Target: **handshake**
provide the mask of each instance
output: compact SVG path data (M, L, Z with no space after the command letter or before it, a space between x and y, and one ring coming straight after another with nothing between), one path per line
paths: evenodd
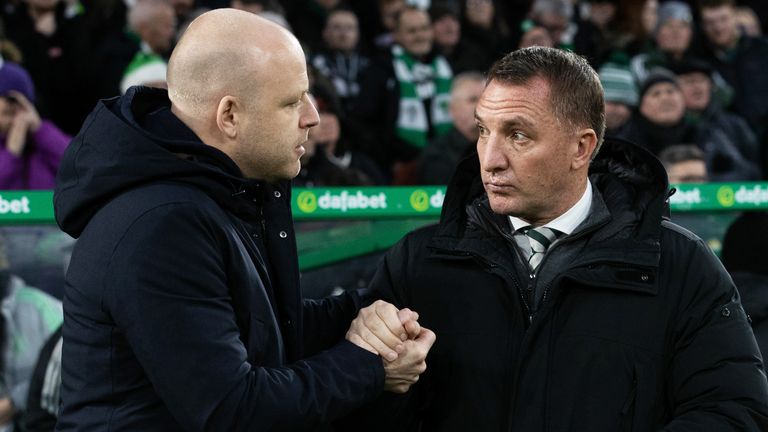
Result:
M386 374L384 390L396 393L406 393L412 385L418 381L419 377L426 369L426 357L436 338L435 334L428 329L421 327L418 322L418 314L406 308L399 310L391 304L380 300L359 311L358 315L352 322L346 335L346 339L362 348L382 357Z

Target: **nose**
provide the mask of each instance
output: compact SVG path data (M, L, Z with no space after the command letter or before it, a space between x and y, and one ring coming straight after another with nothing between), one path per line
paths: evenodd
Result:
M509 166L508 160L501 148L500 138L493 134L488 137L484 141L482 137L478 142L478 154L482 170L488 172L497 172L506 170Z
M319 114L314 104L309 97L306 102L309 102L304 105L305 109L300 118L300 128L305 129L311 128L318 125L320 121Z

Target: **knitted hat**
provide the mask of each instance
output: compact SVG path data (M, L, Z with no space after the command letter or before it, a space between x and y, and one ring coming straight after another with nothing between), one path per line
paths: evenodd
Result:
M656 31L670 20L680 20L690 24L693 20L693 19L690 7L686 3L679 1L669 1L659 5L658 11L658 19L656 29Z
M433 23L441 19L446 16L451 16L457 19L460 17L459 12L454 8L449 5L445 4L438 3L433 5L429 10L430 19Z
M694 59L690 59L670 64L669 69L678 76L681 75L699 72L711 77L713 72L713 67L708 63L702 60Z
M129 87L154 82L162 82L166 81L167 64L160 56L150 53L138 52L126 69L120 85L121 93L126 93Z
M665 69L659 68L653 68L642 83L639 94L641 100L647 91L653 86L659 83L666 82L672 84L676 87L680 87L679 86L676 80L676 76L669 71Z
M605 101L619 103L629 106L636 106L638 101L638 92L632 74L628 68L614 63L606 63L599 69L599 77L604 90Z
M768 274L768 268L765 264L765 258L768 253L768 213L761 211L746 211L732 223L725 234L722 250L723 263L729 272L745 271L764 275Z
M25 69L18 65L4 60L0 66L0 96L7 96L9 91L14 90L24 95L30 102L34 103L35 99L35 89L31 77Z

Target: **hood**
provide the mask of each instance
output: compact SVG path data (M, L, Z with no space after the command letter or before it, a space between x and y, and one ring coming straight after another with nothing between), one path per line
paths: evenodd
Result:
M667 176L663 166L650 152L630 142L615 138L606 138L604 145L590 166L589 176L594 186L600 193L611 214L612 220L611 224L617 230L630 224L637 226L632 233L637 241L658 243L661 218L665 216L668 184ZM473 153L460 163L449 184L441 215L441 235L455 237L460 236L467 223L467 206L487 200L480 176L480 166L477 154Z
M182 123L171 115L180 131L171 137L162 137L145 128L144 124L150 113L170 108L166 90L135 87L121 97L100 101L64 153L59 169L54 194L54 207L56 220L61 229L77 239L88 222L101 207L123 191L156 181L176 181L192 184L202 189L222 205L233 205L232 195L246 188L251 181L242 178L240 170L227 155L215 148L204 144Z

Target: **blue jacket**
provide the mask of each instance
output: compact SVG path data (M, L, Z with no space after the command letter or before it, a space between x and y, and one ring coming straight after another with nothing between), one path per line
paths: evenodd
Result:
M362 302L354 293L314 303L301 299L295 242L290 209L290 187L286 184L270 184L242 178L239 169L224 153L204 144L170 112L166 91L140 88L129 91L124 97L99 103L63 157L54 198L56 218L62 229L77 239L67 277L64 304L62 387L63 406L57 427L58 431L175 431L305 430L334 419L377 395L383 387L384 372L380 358L341 339Z

